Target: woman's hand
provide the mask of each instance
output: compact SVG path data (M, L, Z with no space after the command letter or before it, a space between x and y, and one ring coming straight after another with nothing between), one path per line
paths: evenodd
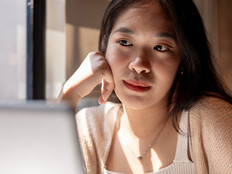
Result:
M106 60L101 52L90 52L77 70L68 80L64 85L60 94L58 98L58 100L66 100L70 102L75 108L79 101L79 100L89 94L98 84L102 82L101 95L98 100L99 104L103 104L105 103L112 92L114 88L114 83L113 78L110 67L109 66Z

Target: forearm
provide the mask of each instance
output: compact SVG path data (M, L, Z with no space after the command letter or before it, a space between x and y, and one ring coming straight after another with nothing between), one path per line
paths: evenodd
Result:
M103 56L100 52L91 52L82 63L80 67L77 70L68 80L64 85L62 89L58 98L58 101L62 101L64 100L70 102L72 106L76 108L77 105L80 100L84 97L91 93L91 91L100 83L102 83L101 97L100 95L99 99L99 103L101 104L105 103L113 90L114 86L114 84L112 74L108 64Z

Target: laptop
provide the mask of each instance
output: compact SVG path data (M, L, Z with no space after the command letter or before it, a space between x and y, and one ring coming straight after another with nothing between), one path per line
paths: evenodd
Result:
M75 117L75 113L67 103L58 104L56 103L47 103L39 101L32 101L34 102L20 103L0 103L0 173L3 174L85 174L82 160L82 156L79 144Z

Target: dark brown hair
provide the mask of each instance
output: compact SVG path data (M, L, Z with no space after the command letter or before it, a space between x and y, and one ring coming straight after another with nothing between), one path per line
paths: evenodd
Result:
M104 54L107 48L108 39L117 17L126 9L138 3L145 3L153 1L159 2L163 9L170 19L172 21L177 41L181 51L181 61L179 71L183 71L185 73L177 73L176 77L169 96L169 105L170 111L174 117L173 122L176 129L177 119L176 115L183 110L189 110L202 96L211 96L218 97L232 104L232 97L226 92L224 87L221 82L217 72L216 73L214 58L211 54L209 43L207 38L202 20L197 8L192 0L112 0L106 10L101 26L99 44L99 49Z

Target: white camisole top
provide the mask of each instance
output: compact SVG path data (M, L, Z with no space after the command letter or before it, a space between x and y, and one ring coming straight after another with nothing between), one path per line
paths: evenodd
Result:
M175 157L172 164L171 164L166 167L159 170L160 171L145 173L148 174L194 174L194 166L193 162L189 160L188 153L188 147L190 148L190 152L191 154L191 149L189 139L189 135L187 134L188 136L180 134L178 134L178 139L177 144ZM180 124L180 128L184 133L185 134L189 132L188 129L188 113L187 111L183 111L181 117ZM105 169L104 170L104 174L123 174L121 173L120 173L109 171Z

